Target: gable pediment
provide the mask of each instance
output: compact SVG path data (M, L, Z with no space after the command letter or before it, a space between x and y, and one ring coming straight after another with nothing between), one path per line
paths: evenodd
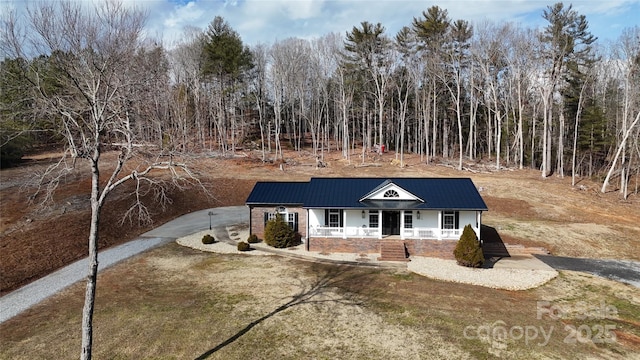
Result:
M414 201L425 202L423 200L409 191L399 186L390 180L386 180L361 198L359 202L366 201L370 201L374 200L378 201L382 200L387 201L396 201L400 200L405 201Z

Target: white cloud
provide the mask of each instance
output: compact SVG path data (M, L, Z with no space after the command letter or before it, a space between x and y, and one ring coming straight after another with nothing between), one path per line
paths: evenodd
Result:
M290 37L311 38L335 32L343 34L364 21L375 23L380 22L386 29L387 35L393 36L404 26L410 26L414 17L420 17L433 3L446 10L450 18L469 20L472 24L487 20L498 22L512 21L527 27L544 26L545 22L542 18L542 11L557 0L442 0L438 2L426 2L421 0L227 0L123 0L129 4L145 8L149 13L147 34L161 36L166 44L170 44L181 38L185 26L205 29L216 16L222 16L240 35L246 44L269 43ZM592 33L601 38L617 38L621 28L639 25L637 15L640 11L640 0L573 0L574 9L587 17ZM0 0L3 5L23 7L22 0Z
M197 23L203 16L204 10L203 12L202 6L194 1L191 1L182 6L176 4L174 11L170 12L169 16L164 19L163 24L168 27L174 27L187 25Z

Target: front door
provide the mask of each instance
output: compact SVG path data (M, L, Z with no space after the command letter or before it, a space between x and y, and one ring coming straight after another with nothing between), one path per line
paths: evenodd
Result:
M382 211L382 235L400 235L400 211Z

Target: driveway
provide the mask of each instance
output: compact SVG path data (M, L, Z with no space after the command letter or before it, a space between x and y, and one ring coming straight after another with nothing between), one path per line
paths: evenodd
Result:
M148 250L174 241L178 238L208 229L211 221L211 227L223 227L249 221L249 212L247 206L226 207L207 209L187 214L164 224L142 235L137 239L115 247L100 251L98 255L99 272L121 261ZM0 323L4 322L51 296L77 282L85 279L88 268L88 261L86 258L73 263L10 293L0 298ZM211 210L212 216L207 215Z
M632 285L636 287L640 288L640 262L628 260L608 260L598 259L576 258L564 257L545 255L533 255L548 265L557 270L570 270L584 272L625 283Z

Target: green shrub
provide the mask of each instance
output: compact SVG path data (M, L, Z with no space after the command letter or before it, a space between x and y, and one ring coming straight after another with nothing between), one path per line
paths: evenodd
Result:
M243 242L239 242L237 245L237 250L240 251L249 251L251 248L249 243Z
M275 218L268 221L265 228L264 237L265 242L270 246L277 248L284 248L294 246L300 244L300 238L283 218L280 214L276 214Z
M255 234L251 234L248 238L247 241L249 244L258 243L260 242L260 239Z
M481 266L485 261L480 243L475 232L470 225L466 225L460 238L454 250L454 255L459 265L476 268Z
M211 244L215 243L215 238L212 236L208 234L207 234L203 236L202 241L203 244Z

